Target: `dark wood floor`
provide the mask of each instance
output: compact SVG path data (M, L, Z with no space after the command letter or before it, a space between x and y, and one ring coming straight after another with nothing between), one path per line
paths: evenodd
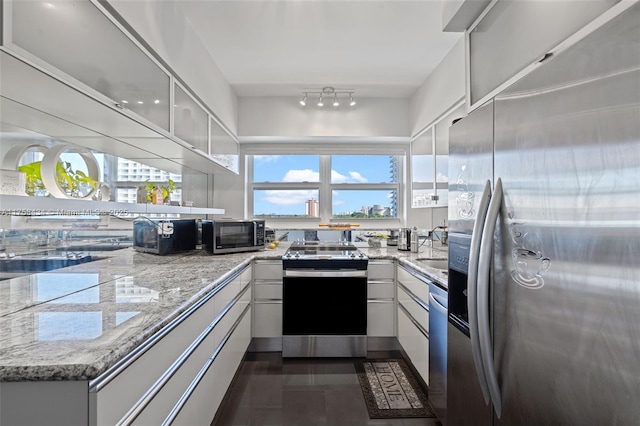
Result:
M282 359L281 353L248 353L236 378L226 396L222 406L211 425L218 426L278 425L289 426L350 426L361 425L384 426L441 426L440 421L431 418L395 419L369 419L367 411L353 363L351 359ZM370 358L380 358L390 354L377 352L368 354Z

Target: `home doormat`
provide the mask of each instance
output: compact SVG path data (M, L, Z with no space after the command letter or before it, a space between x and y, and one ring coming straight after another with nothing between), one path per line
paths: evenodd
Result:
M370 418L374 419L387 418L420 417L437 417L425 393L416 380L406 362L402 359L358 359L354 361L356 370Z

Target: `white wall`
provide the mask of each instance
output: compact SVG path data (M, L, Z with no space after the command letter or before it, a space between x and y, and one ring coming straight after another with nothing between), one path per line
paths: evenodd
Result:
M409 116L411 137L415 135L427 126L433 123L436 119L462 99L464 99L466 86L465 79L465 45L463 37L443 59L411 98Z
M197 94L232 133L237 134L237 97L213 59L186 19L177 1L148 1L108 0L114 8L133 28L169 65L180 78Z
M410 137L409 124L409 103L407 99L389 98L359 98L355 107L341 106L336 109L327 102L325 107L319 108L309 100L306 107L299 106L299 98L291 97L240 97L238 107L238 136L284 136L288 137L321 136L361 136L384 137Z

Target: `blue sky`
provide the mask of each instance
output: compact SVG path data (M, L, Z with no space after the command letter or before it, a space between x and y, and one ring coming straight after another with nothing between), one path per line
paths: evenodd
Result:
M319 156L283 156L256 156L254 164L254 181L259 182L319 182ZM332 156L332 183L373 183L390 182L390 164L389 156ZM317 190L296 190L294 191L257 191L254 201L254 209L257 214L298 214L303 215L305 211L305 201L311 197L318 199ZM386 207L390 206L389 191L348 191L341 190L333 192L333 210L336 214L360 211L363 206L371 206L375 204L379 204Z

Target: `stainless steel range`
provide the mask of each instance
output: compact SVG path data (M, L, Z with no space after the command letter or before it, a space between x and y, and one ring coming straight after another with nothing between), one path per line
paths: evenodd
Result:
M283 357L366 357L367 339L367 277L368 257L353 245L343 243L305 242L294 242L282 258L283 262Z

